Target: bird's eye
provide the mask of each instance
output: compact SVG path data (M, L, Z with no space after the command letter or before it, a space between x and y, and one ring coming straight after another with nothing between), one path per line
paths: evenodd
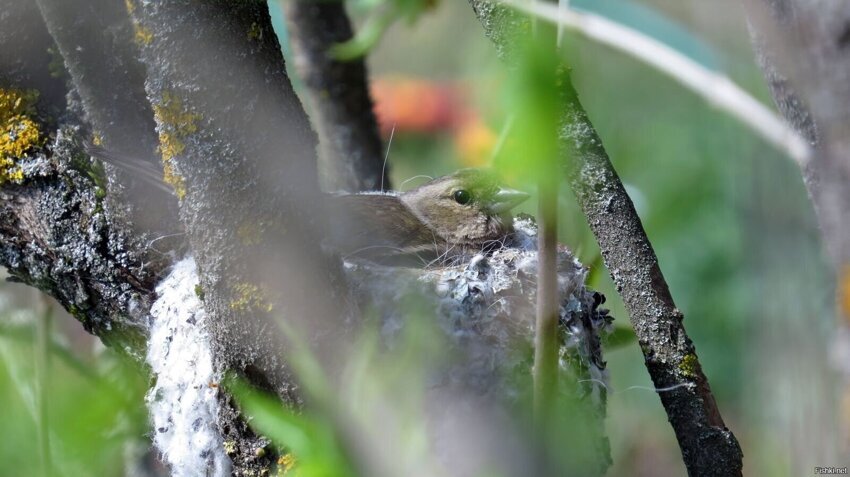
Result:
M468 191L464 190L457 190L453 193L453 197L456 202L462 205L469 203L471 199L471 195Z

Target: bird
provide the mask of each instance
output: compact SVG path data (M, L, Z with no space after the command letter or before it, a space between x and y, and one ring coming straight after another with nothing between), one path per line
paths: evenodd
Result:
M420 186L405 192L370 191L355 193L327 193L322 195L321 217L325 218L325 236L321 242L323 247L347 260L365 260L385 265L424 268L457 264L480 253L488 254L501 247L510 246L513 232L511 210L529 198L529 194L504 186L493 170L469 168L433 179ZM89 155L126 171L161 190L170 191L171 187L163 182L162 174L154 163L125 156L87 142L83 147Z
M510 244L513 232L510 210L528 199L530 194L504 186L493 171L485 169L462 169L451 174L434 179L414 189L404 192L369 192L353 194L336 194L329 197L330 247L338 251L347 259L363 259L396 266L442 266L455 264L481 253L486 254Z

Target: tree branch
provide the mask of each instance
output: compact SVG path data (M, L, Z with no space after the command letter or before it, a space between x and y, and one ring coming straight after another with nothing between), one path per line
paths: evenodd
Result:
M180 197L180 212L197 265L216 369L236 371L271 389L290 404L302 400L286 353L291 349L281 331L281 321L315 346L322 345L318 355L328 359L341 323L357 311L344 309L346 292L338 260L324 256L319 247L322 223L316 161L316 137L290 83L265 0L137 2L131 0L130 11L137 30L144 33L141 58L147 69L146 91L154 110L167 177ZM261 470L269 458L257 459L242 446L232 457L236 468Z
M682 313L676 308L654 252L633 205L609 159L600 139L577 97L567 76L564 86L566 105L560 130L560 138L566 148L573 152L571 161L565 161L564 167L575 195L599 244L606 265L623 299L644 354L648 371L656 387L665 390L660 396L679 443L689 475L742 475L742 453L736 438L725 426L698 360L693 344L685 332ZM488 36L494 42L499 53L510 62L513 35L527 20L515 12L485 0L469 0Z
M534 404L535 422L541 434L551 416L558 386L558 322L559 302L556 270L557 250L557 212L559 180L557 174L557 166L551 161L545 161L546 170L538 180L538 221L539 227L538 250L538 266L534 374Z
M299 75L306 85L308 98L314 109L314 118L320 140L319 166L324 188L331 191L339 190L352 192L370 190L390 189L382 154L382 147L369 90L365 62L363 58L346 61L337 60L330 56L329 50L333 45L352 39L352 29L343 1L292 0L283 2L291 45L295 54L295 65Z
M745 0L751 36L757 58L777 107L789 123L815 147L814 158L803 171L803 179L817 216L822 239L836 274L836 313L838 320L833 346L835 356L850 348L850 109L850 71L847 67L847 56L850 43L850 3L840 2L783 0ZM843 377L844 399L850 399L850 364L837 358L836 365ZM850 442L850 421L844 419L840 426L843 436L842 445L846 448Z
M0 183L0 264L6 266L13 280L29 284L52 296L90 331L109 344L140 359L147 331L146 311L152 299L153 285L165 262L146 250L141 239L132 232L122 212L105 205L103 172L93 167L77 146L82 106L77 95L69 93L67 102L62 67L47 53L54 45L35 2L4 2L0 19L0 36L4 46L0 55L1 89L6 98L0 114L8 117L16 108L19 118L11 124L24 124L20 117L30 122L26 136L32 138L24 144L20 130L15 131L22 154L12 150L0 150L0 157L11 163ZM32 106L25 92L33 88L40 94L37 103ZM20 180L13 180L9 174L10 169L20 171Z
M123 3L111 0L36 0L45 22L59 49L76 91L79 95L86 119L91 124L93 138L78 138L102 143L106 149L139 161L156 161L157 137L154 128L153 113L144 91L144 69L137 59L138 51L134 43L134 33ZM180 231L176 216L176 201L169 194L153 193L150 184L125 172L110 169L109 206L125 209L131 223L141 232L156 232L159 236L172 235ZM172 246L177 247L181 241L172 241Z
M807 189L815 205L825 244L832 258L836 271L841 272L844 266L850 263L850 185L850 166L847 157L850 146L850 112L843 105L850 100L849 71L842 67L846 62L847 31L850 24L850 4L841 3L758 0L746 0L750 29L757 56L778 108L790 123L816 147L816 158L804 173Z
M14 280L31 285L54 297L90 332L100 337L105 343L134 356L137 360L141 358L147 333L147 310L153 298L153 285L163 264L137 251L145 249L123 220L102 207L102 192L91 178L86 158L71 142L74 132L69 128L60 132L60 136L47 150L33 153L17 162L26 170L23 185L4 184L0 192L0 263L7 267Z
M610 161L599 137L573 91L568 92L574 98L565 111L562 140L569 143L574 152L575 164L566 171L577 199L599 244L605 263L625 304L643 352L646 366L656 388L665 390L659 394L677 438L690 476L719 476L742 475L742 451L733 433L726 427L697 357L695 348L684 327L682 313L675 305L653 249L634 207ZM572 90L572 85L567 83L566 88Z
M39 107L44 111L43 118L53 125L65 110L67 89L64 83L64 68L55 62L59 57L55 45L42 20L37 5L33 2L23 2L16 0L0 0L0 42L5 47L0 49L0 87L4 88L35 89L39 94Z

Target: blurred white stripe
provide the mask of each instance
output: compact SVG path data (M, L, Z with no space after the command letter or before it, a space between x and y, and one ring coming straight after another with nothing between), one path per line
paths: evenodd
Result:
M596 14L563 8L563 4L556 5L538 1L496 0L530 15L557 24L560 33L563 28L571 29L586 37L619 50L659 70L702 97L712 105L738 119L766 141L783 151L802 168L810 160L812 153L810 145L777 115L726 76L708 69L667 45L626 26Z

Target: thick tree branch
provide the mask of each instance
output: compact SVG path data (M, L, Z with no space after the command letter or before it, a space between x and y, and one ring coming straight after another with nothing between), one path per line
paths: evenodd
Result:
M816 213L822 238L837 277L836 298L838 329L834 336L834 354L841 357L850 347L850 108L850 70L847 66L850 53L850 5L846 2L780 0L745 0L751 35L757 58L777 107L790 124L809 140L815 149L815 157L803 171L804 182ZM850 399L850 364L837 359L836 366L844 378L844 400ZM845 418L840 425L843 433L841 447L850 447L850 422Z
M4 88L35 89L39 94L39 106L44 112L43 118L54 124L66 106L65 73L52 39L43 22L37 5L33 2L24 2L17 0L0 0L0 45L5 45L0 50L0 87Z
M142 242L129 228L122 211L105 206L104 193L105 177L77 147L82 107L77 95L71 93L67 108L62 64L48 53L54 45L35 2L3 2L0 18L2 89L7 99L0 114L8 117L14 107L31 123L28 134L38 134L23 148L23 155L4 149L0 153L21 175L21 180L10 180L7 171L0 192L0 263L7 267L12 278L35 287L54 297L81 322L87 330L101 337L103 341L140 358L146 336L146 309L152 298L153 284L164 263L159 257L143 252ZM40 94L36 107L30 109L25 91L34 89ZM17 138L22 138L21 131L16 129Z
M816 158L804 173L807 189L815 205L826 246L839 273L850 263L850 185L850 162L847 158L850 153L850 112L845 106L850 99L850 71L846 69L850 5L843 2L813 2L761 0L747 0L750 28L758 59L778 108L788 121L816 147Z
M57 299L88 331L98 335L104 342L141 359L147 334L146 310L152 300L153 286L160 268L137 251L144 249L123 221L102 207L102 192L92 179L86 156L71 143L75 130L65 129L49 148L21 159L19 163L27 171L22 185L6 184L0 190L0 260L14 279L38 288Z
M36 0L45 21L61 53L76 91L80 96L86 120L91 124L93 138L77 138L102 143L106 149L139 161L156 161L157 137L154 128L153 113L144 91L144 68L138 61L132 26L123 3L110 0ZM109 206L128 209L130 221L139 232L157 232L159 236L176 234L180 229L176 221L176 201L168 194L155 193L148 182L122 171L115 171L110 186ZM137 32L135 41L141 41Z
M147 69L146 92L153 106L167 177L181 198L180 212L198 268L217 369L238 371L275 391L288 402L301 401L293 373L286 360L289 347L281 332L282 321L311 343L329 346L318 350L320 355L337 344L333 337L350 310L344 310L346 293L338 261L325 257L320 249L321 223L316 158L316 137L291 86L264 0L239 1L215 0L200 2L182 0L165 2L129 2L136 30L143 33L142 60ZM266 459L258 459L242 446L232 460L237 468L261 470Z
M156 143L152 110L143 92L144 69L137 60L132 41L133 35L127 14L120 2L98 0L92 1L81 1L37 0L45 21L58 46L80 96L85 112L95 128L95 133L101 136L106 146L136 157L153 157Z
M331 46L352 39L352 29L343 1L288 0L283 2L291 44L295 54L295 67L306 86L320 140L319 166L324 189L333 191L340 190L353 192L367 190L391 189L384 165L381 142L370 96L365 62L362 58L346 61L335 60L329 53Z
M695 348L684 327L682 313L675 305L653 249L634 207L574 91L570 91L573 98L565 113L562 139L573 147L575 162L566 167L571 186L598 242L606 265L624 302L644 354L646 366L656 388L665 390L659 394L677 438L690 476L719 476L742 475L742 451L734 435L725 425L697 357ZM569 82L565 87L572 90Z
M564 85L567 104L560 129L562 141L574 159L563 165L576 197L600 246L606 266L610 272L624 301L645 357L647 369L656 387L665 390L660 397L677 437L689 475L742 475L742 453L736 438L725 426L696 355L694 347L683 326L683 315L675 306L653 250L634 207L612 165L598 135L579 101L567 77ZM469 0L484 27L486 35L495 43L500 55L510 60L513 35L527 20L508 9L485 0Z

